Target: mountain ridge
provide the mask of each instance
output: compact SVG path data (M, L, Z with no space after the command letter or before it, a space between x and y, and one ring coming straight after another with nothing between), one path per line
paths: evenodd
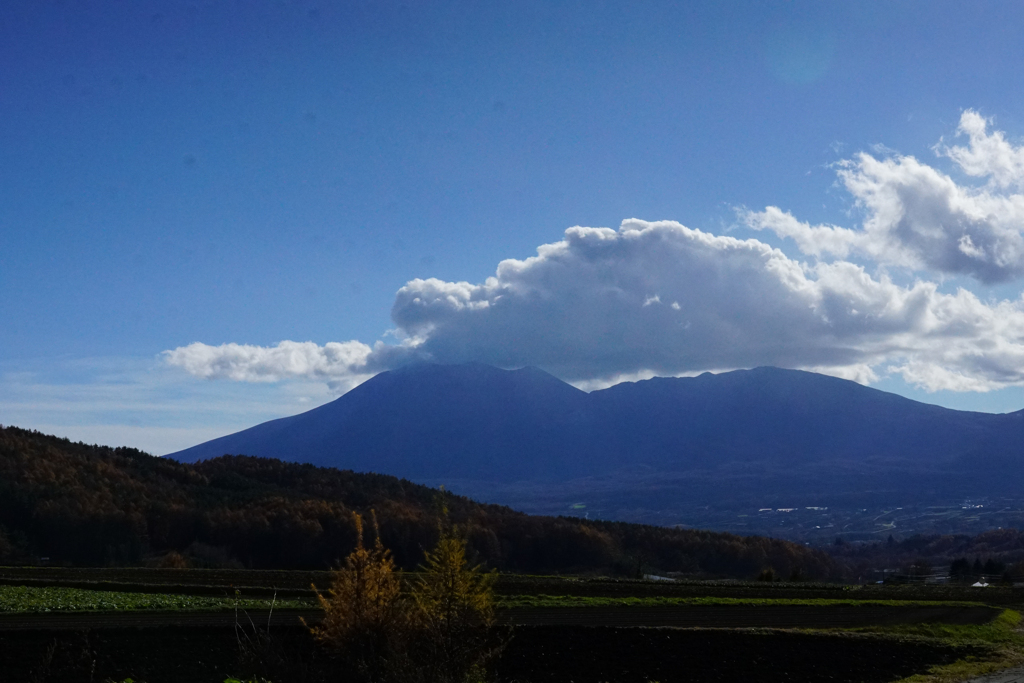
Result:
M961 411L931 405L838 378L802 371L767 367L682 378L651 378L585 393L536 368L503 370L480 364L446 366L421 364L378 375L332 402L302 414L267 423L169 455L186 463L227 454L244 454L389 474L433 485L444 483L470 495L539 512L557 512L601 489L602 510L654 510L686 501L695 505L764 501L780 495L832 497L857 494L888 495L895 501L933 497L965 497L1012 492L1024 471L1024 411L996 414ZM543 498L548 508L532 505Z
M753 431L772 427L791 440L798 426L806 435L811 419L834 430L838 417L851 417L862 422L842 426L847 432L856 427L867 437L852 441L846 433L843 448L876 451L883 445L869 437L883 426L916 435L920 429L934 430L939 420L953 426L939 431L961 431L957 449L964 450L969 442L976 447L977 433L993 426L1024 428L1024 411L1000 414L961 411L928 404L838 378L809 372L766 367L678 378L654 378L623 383L586 393L536 368L502 370L478 363L459 365L416 364L377 375L336 400L300 414L271 421L167 455L185 463L230 452L280 457L276 444L264 440L286 430L298 447L346 428L353 430L340 436L358 439L365 425L337 425L346 419L375 417L385 419L401 418L410 432L426 428L425 421L434 421L438 433L452 435L455 447L468 448L454 436L461 428L451 414L489 420L482 436L515 440L518 449L531 437L511 438L502 429L521 430L522 420L530 420L529 428L551 438L551 428L592 429L607 438L609 431L628 431L629 424L664 427L665 422L675 423L671 438L687 437L714 430L727 431L739 423ZM780 441L759 438L759 451ZM242 450L215 452L224 448L253 448L251 453ZM751 444L741 439L736 446L750 450ZM541 382L547 393L532 390Z

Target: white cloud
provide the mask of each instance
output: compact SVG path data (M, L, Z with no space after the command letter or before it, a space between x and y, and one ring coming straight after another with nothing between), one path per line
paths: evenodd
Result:
M413 280L399 291L392 315L401 328L422 338L416 349L441 363L473 359L508 367L536 364L576 382L635 373L678 374L708 369L773 365L809 368L863 381L878 379L873 368L885 363L895 366L908 380L932 389L954 387L938 368L973 378L974 391L1024 381L1024 302L987 305L967 290L943 295L934 283L919 281L905 288L845 261L805 265L760 242L712 235L671 222L650 223L629 219L619 229L571 228L562 242L541 247L536 258L502 261L495 276L475 287L459 282L457 298L449 295L453 288L439 281ZM649 305L652 290L679 304L679 308Z
M953 294L940 293L935 283L920 280L905 288L846 261L807 265L761 242L713 235L668 221L650 223L634 219L623 222L619 230L577 227L567 230L563 241L541 246L536 257L501 262L495 276L478 285L419 279L408 282L397 294L392 315L406 341L400 346L282 342L274 347L191 344L165 353L167 361L199 377L259 381L293 378L320 379L343 391L379 370L416 357L447 363L475 360L506 367L538 365L587 387L615 377L687 374L704 370L772 365L812 369L865 382L877 380L876 367L887 365L913 383L929 389L983 390L1024 382L1024 300L987 305L964 288ZM663 293L673 306L653 305L652 291Z
M770 230L782 237L793 239L802 253L821 257L828 254L845 259L853 251L868 249L870 244L869 236L865 233L837 226L825 225L812 226L807 223L798 221L793 215L773 206L769 206L762 212L742 211L739 215L746 225L756 230Z
M842 366L808 366L800 369L841 378L867 385L876 382L880 379L878 375L873 368L865 364L853 364Z
M13 425L88 442L114 446L132 446L159 455L174 451L278 417L298 413L335 398L322 381L295 381L244 387L232 382L204 383L201 387L177 369L152 358L109 357L99 358L16 360L0 360L0 424Z
M252 426L246 423L209 428L177 427L171 428L163 427L114 424L78 425L35 423L25 423L18 426L79 442L89 444L132 447L154 455L162 455L172 453L234 432Z
M838 178L866 215L860 229L804 223L774 206L760 212L746 211L741 214L745 224L757 230L767 229L795 241L802 253L819 257L830 255L839 259L858 254L881 264L946 274L967 274L987 283L1008 281L1024 274L1024 194L1005 191L1011 187L1020 188L1024 182L1024 148L1011 145L1000 132L986 133L986 121L970 109L963 113L958 133L969 135L968 147L937 147L938 154L951 158L968 175L989 179L984 187L961 186L945 174L911 156L888 155L880 159L864 152L839 165Z
M967 110L962 114L957 134L968 135L969 147L939 145L936 149L939 154L953 159L965 173L977 177L987 177L992 185L999 188L1015 187L1020 188L1024 187L1024 146L1016 147L1006 140L1004 133L998 130L988 135L987 128L989 121L973 110Z
M958 135L967 136L967 146L936 146L938 155L952 159L967 176L986 180L979 186L965 185L912 157L876 150L880 158L864 153L838 165L838 178L865 214L861 226L810 225L775 207L742 214L746 224L793 240L810 262L790 256L758 240L713 235L672 222L624 221L619 229L573 227L560 242L540 246L535 257L502 261L493 276L478 284L430 279L412 279L397 292L392 312L398 344L283 342L273 347L193 344L164 353L167 362L200 377L255 381L301 378L323 381L340 392L379 371L418 357L444 363L479 361L503 367L538 365L581 387L594 388L620 379L769 365L810 369L870 384L893 372L925 390L984 391L1024 383L1024 299L985 303L966 288L943 294L930 275L969 274L984 282L1004 281L1024 275L1024 194L1013 194L1024 185L1024 153L970 109L962 114ZM857 258L883 266L906 268L919 279L902 286L847 259Z
M170 365L180 367L195 376L210 379L226 379L251 382L272 382L284 379L300 378L323 380L333 389L345 391L376 373L367 364L372 350L369 345L356 341L330 342L322 346L309 342L283 341L272 347L265 347L232 343L213 346L198 342L164 352L165 361Z

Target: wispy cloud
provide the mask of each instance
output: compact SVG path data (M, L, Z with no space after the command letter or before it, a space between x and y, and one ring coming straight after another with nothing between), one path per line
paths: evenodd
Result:
M866 216L858 229L827 225L811 225L774 206L758 212L746 211L740 215L747 225L757 230L770 230L782 237L793 239L802 253L811 256L845 258L857 254L880 264L940 274L965 274L986 283L1003 282L1020 278L1024 271L1024 194L1012 191L1024 188L1024 148L1011 145L1000 131L988 133L986 120L971 109L963 113L958 133L968 136L968 147L937 145L936 152L955 161L962 173L988 181L980 187L956 183L952 177L912 157L891 153L880 159L864 152L838 165L839 179Z
M284 379L305 378L325 381L332 389L345 391L372 374L368 369L368 361L372 351L369 345L356 341L330 342L322 346L309 342L283 341L272 347L264 347L231 343L218 346L195 343L164 352L164 359L169 365L179 367L195 376L207 379L225 379L250 382L274 382Z
M967 110L962 114L957 133L968 137L969 146L947 146L941 143L935 147L937 154L953 159L965 173L974 177L987 178L990 186L1000 189L1013 188L1024 189L1024 146L1015 146L1007 140L1002 131L986 132L990 121L973 110Z
M90 443L135 447L160 456L252 425L254 420L265 420L301 412L333 398L334 394L322 382L302 381L246 387L228 382L208 382L197 386L192 378L154 358L107 357L0 363L0 424L11 424Z

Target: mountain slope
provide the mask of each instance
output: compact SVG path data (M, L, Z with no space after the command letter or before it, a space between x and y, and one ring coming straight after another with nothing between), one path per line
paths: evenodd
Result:
M555 478L574 475L573 458L550 457L550 453L574 454L593 427L587 394L533 367L507 372L480 363L455 366L419 365L382 373L334 401L297 416L267 422L235 434L217 439L168 456L186 463L227 454L250 454L292 461L386 473L417 479L456 475L482 479Z
M508 484L514 482L552 482L640 471L675 473L721 470L782 473L836 467L859 468L864 476L910 471L924 475L961 471L976 479L980 464L1020 469L1024 452L1024 412L998 415L951 410L914 401L837 378L807 372L766 368L687 378L660 378L624 384L586 394L533 367L509 372L478 364L456 366L422 365L380 374L337 400L303 414L270 422L170 455L183 462L238 453L392 474L424 481L469 480Z
M918 402L837 378L806 372L766 367L714 375L707 373L695 378L659 378L616 386L591 394L607 435L621 452L631 451L662 468L733 461L769 463L790 466L826 461L873 459L884 465L902 462L929 466L984 453L1013 451L1019 454L1024 427L1024 414L996 415L952 410Z

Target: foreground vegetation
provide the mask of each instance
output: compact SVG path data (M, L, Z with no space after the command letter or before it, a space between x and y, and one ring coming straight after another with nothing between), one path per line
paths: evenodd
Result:
M995 620L987 624L973 625L929 624L905 624L897 626L875 627L865 630L905 639L912 639L922 642L933 642L956 647L970 647L983 651L984 655L967 657L948 664L936 666L927 672L901 679L900 683L956 683L1011 667L1024 664L1024 635L1020 630L1021 614L1014 610L1004 610Z
M690 658L732 663L746 647L753 657L792 657L777 673L780 681L796 671L815 680L839 667L850 680L888 681L902 675L905 683L949 683L1024 661L1019 613L1006 608L988 623L924 623L794 632L781 630L735 631L563 626L524 627L503 657L495 658L507 642L495 617L503 610L582 608L610 611L666 608L749 609L771 608L822 625L869 623L878 617L869 609L844 622L817 616L832 609L867 608L963 608L981 620L992 618L985 605L1024 606L1024 595L1008 586L981 591L960 586L842 586L819 581L838 577L838 565L825 555L786 541L572 519L532 517L394 479L247 457L224 457L190 467L126 449L104 449L9 428L0 430L0 562L32 560L41 555L79 568L43 567L1 571L0 618L70 612L196 611L322 609L324 620L271 632L247 620L237 625L226 650L210 651L216 632L168 626L162 630L164 660L139 668L158 682L169 661L185 666L184 653L194 651L196 660L222 662L221 673L262 677L278 682L326 680L339 665L368 683L401 681L559 680L571 665L574 680L619 680L599 668L621 666L612 657L647 657L632 663L663 683L701 677L678 663L679 647L692 647ZM118 661L133 662L150 646L145 633L111 630L67 647L69 667L110 652L103 671L130 673ZM745 579L741 582L644 582L632 578L656 570ZM500 580L475 565L521 572L578 572L590 577L506 575ZM363 543L361 515L377 511L371 542ZM18 651L12 635L1 635L7 653ZM885 650L888 661L871 664L869 653ZM347 556L347 561L334 574L325 571ZM38 655L56 661L53 646ZM85 569L110 564L136 568ZM31 669L29 680L48 680ZM1016 542L1002 534L1003 548Z
M562 625L520 627L503 655L493 662L495 681L626 680L617 674L618 669L631 668L663 683L705 679L699 667L730 668L749 657L762 663L750 671L751 680L890 681L903 675L907 683L947 683L1022 661L1014 610L995 611L998 617L987 623L961 625L952 623L804 630L799 638L792 630L646 629ZM693 583L579 580L564 577L513 577L504 590L517 591L494 595L494 608L592 607L596 612L688 606L712 616L706 625L714 626L714 608L777 611L809 617L805 627L816 621L813 615L838 609L905 608L912 611L920 606L975 609L1013 594L1006 590L988 592L959 587L873 586L859 589L825 584ZM165 680L222 682L230 674L247 681L254 675L276 682L318 681L338 651L325 639L318 645L306 629L276 625L272 633L242 617L244 652L235 645L237 637L222 627L224 637L218 656L204 649L220 631L193 627L97 631L87 645L76 643L70 635L49 636L62 642L66 662L106 656L104 675L118 681L130 674L135 680L158 683ZM189 596L168 592L162 604L143 604L150 594L118 591L0 589L36 604L32 608L123 609L122 599L139 601L137 608L167 608L173 611ZM182 657L220 663L221 678L188 674L175 679L154 674L167 664L139 666L136 651L154 649L150 657ZM379 576L390 577L376 583L390 587L383 603L393 607L401 596L413 600L413 587L424 574L402 575L403 586L396 593L394 566ZM407 648L421 636L410 637L410 602L402 610L382 610L393 619L404 609L399 638L386 646ZM257 577L281 579L278 573L238 572L223 575L255 582ZM377 543L364 548L364 568L385 565L371 556ZM233 603L229 596L208 596L211 609L223 608ZM331 584L336 593L323 593L325 601L347 593L342 584ZM389 664L389 671L408 667L410 661L403 656ZM313 604L308 598L288 603L278 599L277 607ZM351 604L359 584L349 583L348 597L341 604ZM336 632L345 634L353 623L342 618ZM10 652L12 635L0 633L0 640ZM242 603L256 610L270 599ZM777 669L766 679L761 668L769 665ZM115 569L109 571L123 579L132 574ZM76 682L72 675L46 679ZM47 651L27 649L38 659ZM185 585L190 570L178 571ZM369 582L375 573L362 571Z
M349 680L378 683L475 683L485 677L487 664L500 650L503 644L495 626L493 584L497 574L470 565L466 558L466 541L459 529L451 524L440 498L439 540L434 548L426 553L422 569L408 592L402 591L402 582L389 551L383 545L374 516L375 541L371 547L364 545L362 516L353 515L357 530L357 545L334 575L328 595L317 594L324 618L308 630L335 661L334 669L345 673ZM247 640L249 658L273 669L283 661L279 655L268 662L269 634L255 630L255 638ZM286 667L285 673L292 674L295 667Z

